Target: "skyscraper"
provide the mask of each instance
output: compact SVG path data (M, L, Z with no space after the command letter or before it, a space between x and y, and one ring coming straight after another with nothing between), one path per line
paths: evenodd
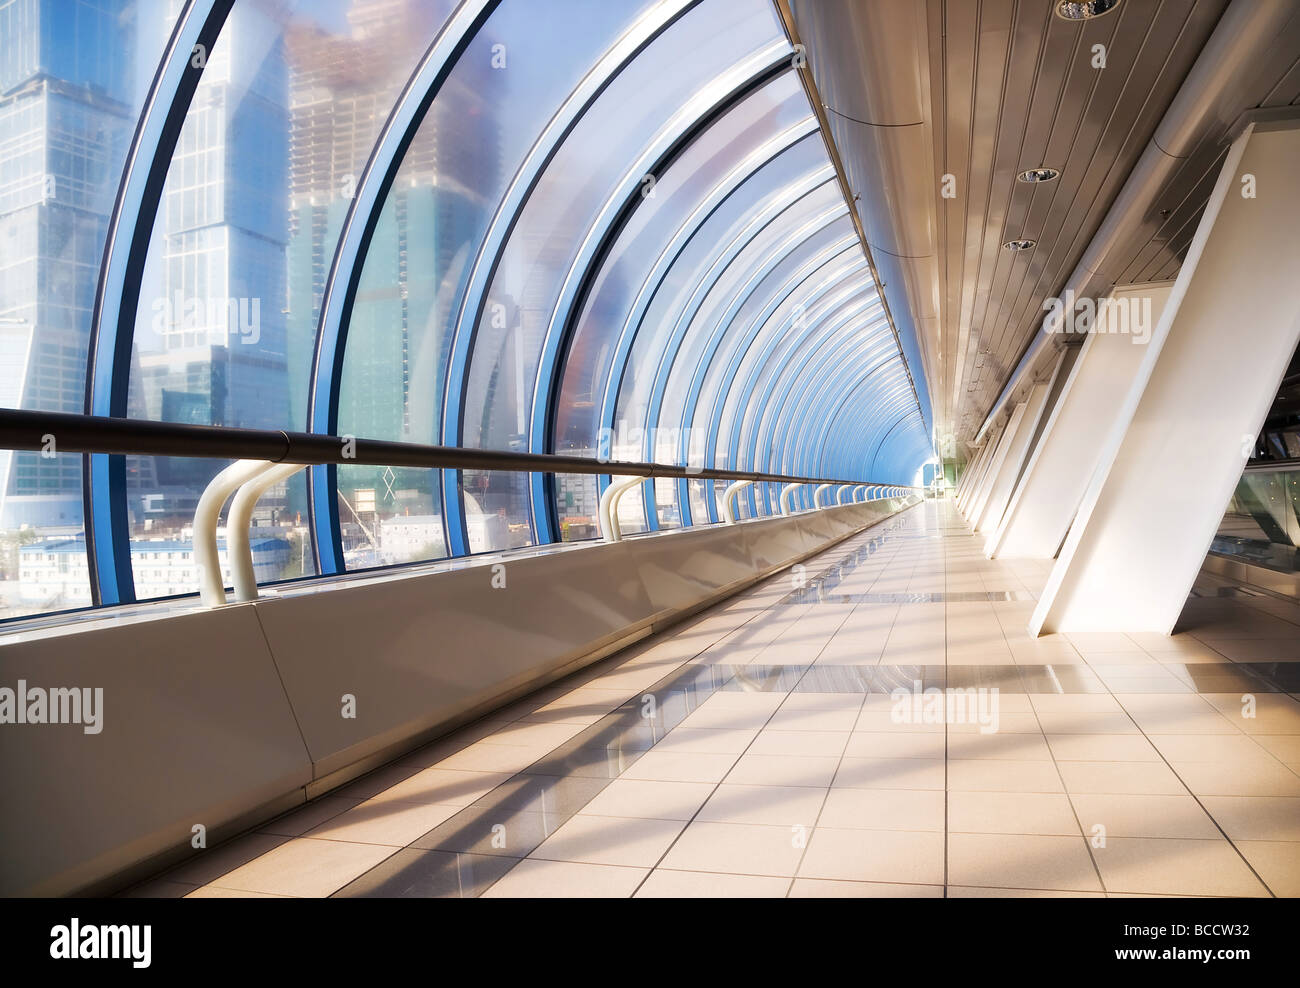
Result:
M132 95L136 33L135 5L127 0L11 0L0 5L0 190L0 405L36 410L76 412L83 411L87 349L97 273L107 224L135 117ZM0 531L29 527L76 526L81 522L80 467L76 457L0 451Z

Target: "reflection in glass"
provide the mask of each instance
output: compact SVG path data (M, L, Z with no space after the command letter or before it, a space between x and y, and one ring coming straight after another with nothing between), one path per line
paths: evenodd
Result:
M0 5L0 407L76 413L84 411L87 352L97 277L109 220L136 121L174 18L173 6L163 0L17 0ZM82 511L80 456L0 450L0 618L87 606L90 594Z

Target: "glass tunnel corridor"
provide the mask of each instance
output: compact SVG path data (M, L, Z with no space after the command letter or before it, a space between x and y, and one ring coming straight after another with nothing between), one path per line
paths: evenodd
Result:
M1300 894L1300 3L1271 0L0 0L0 898L29 900L41 943L70 899L158 922L161 969L204 929L196 898L1163 898L1151 910L1187 908L1233 924ZM400 940L412 906L283 903L291 925L231 920L220 936L244 946L301 922L316 944L344 937L348 909L394 909L392 928L346 927L347 943ZM920 920L906 910L971 908L942 903L887 906L874 942L929 949L916 930L1005 937L1012 914ZM1099 931L1058 914L1006 903L1033 928Z

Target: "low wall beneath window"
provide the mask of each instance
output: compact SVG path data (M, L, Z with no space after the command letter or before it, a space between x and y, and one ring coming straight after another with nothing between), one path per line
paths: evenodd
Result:
M106 893L200 851L192 846L199 831L208 846L320 794L494 707L625 646L903 509L916 500L890 499L798 514L628 538L624 542L527 551L281 586L260 600L211 610L138 606L114 614L0 638L0 688L25 689L29 699L60 687L103 691L99 726L74 723L0 723L0 896Z

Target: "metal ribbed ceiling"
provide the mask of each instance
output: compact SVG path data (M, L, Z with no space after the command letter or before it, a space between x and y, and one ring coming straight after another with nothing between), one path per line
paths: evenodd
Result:
M1169 279L1176 274L1222 160L1228 127L1246 108L1295 104L1300 97L1300 5L1254 0L1255 8L1273 7L1273 28L1258 37L1235 31L1253 45L1244 70L1215 82L1213 106L1197 107L1199 125L1166 136L1160 124L1229 5L1228 0L1128 0L1105 16L1081 23L1063 20L1045 0L792 0L795 22L808 54L893 312L919 335L939 438L955 436L945 453L961 459L1034 339L1043 318L1042 302L1063 292L1153 136L1174 161L1140 212L1129 208L1122 234L1088 270L1090 291L1101 294L1114 285ZM1036 185L1016 181L1019 171L1043 165L1061 170L1058 180ZM1010 252L1001 244L1017 237L1038 241L1030 251ZM953 198L943 196L943 176L951 175ZM1104 67L1096 67L1099 45L1104 46Z

